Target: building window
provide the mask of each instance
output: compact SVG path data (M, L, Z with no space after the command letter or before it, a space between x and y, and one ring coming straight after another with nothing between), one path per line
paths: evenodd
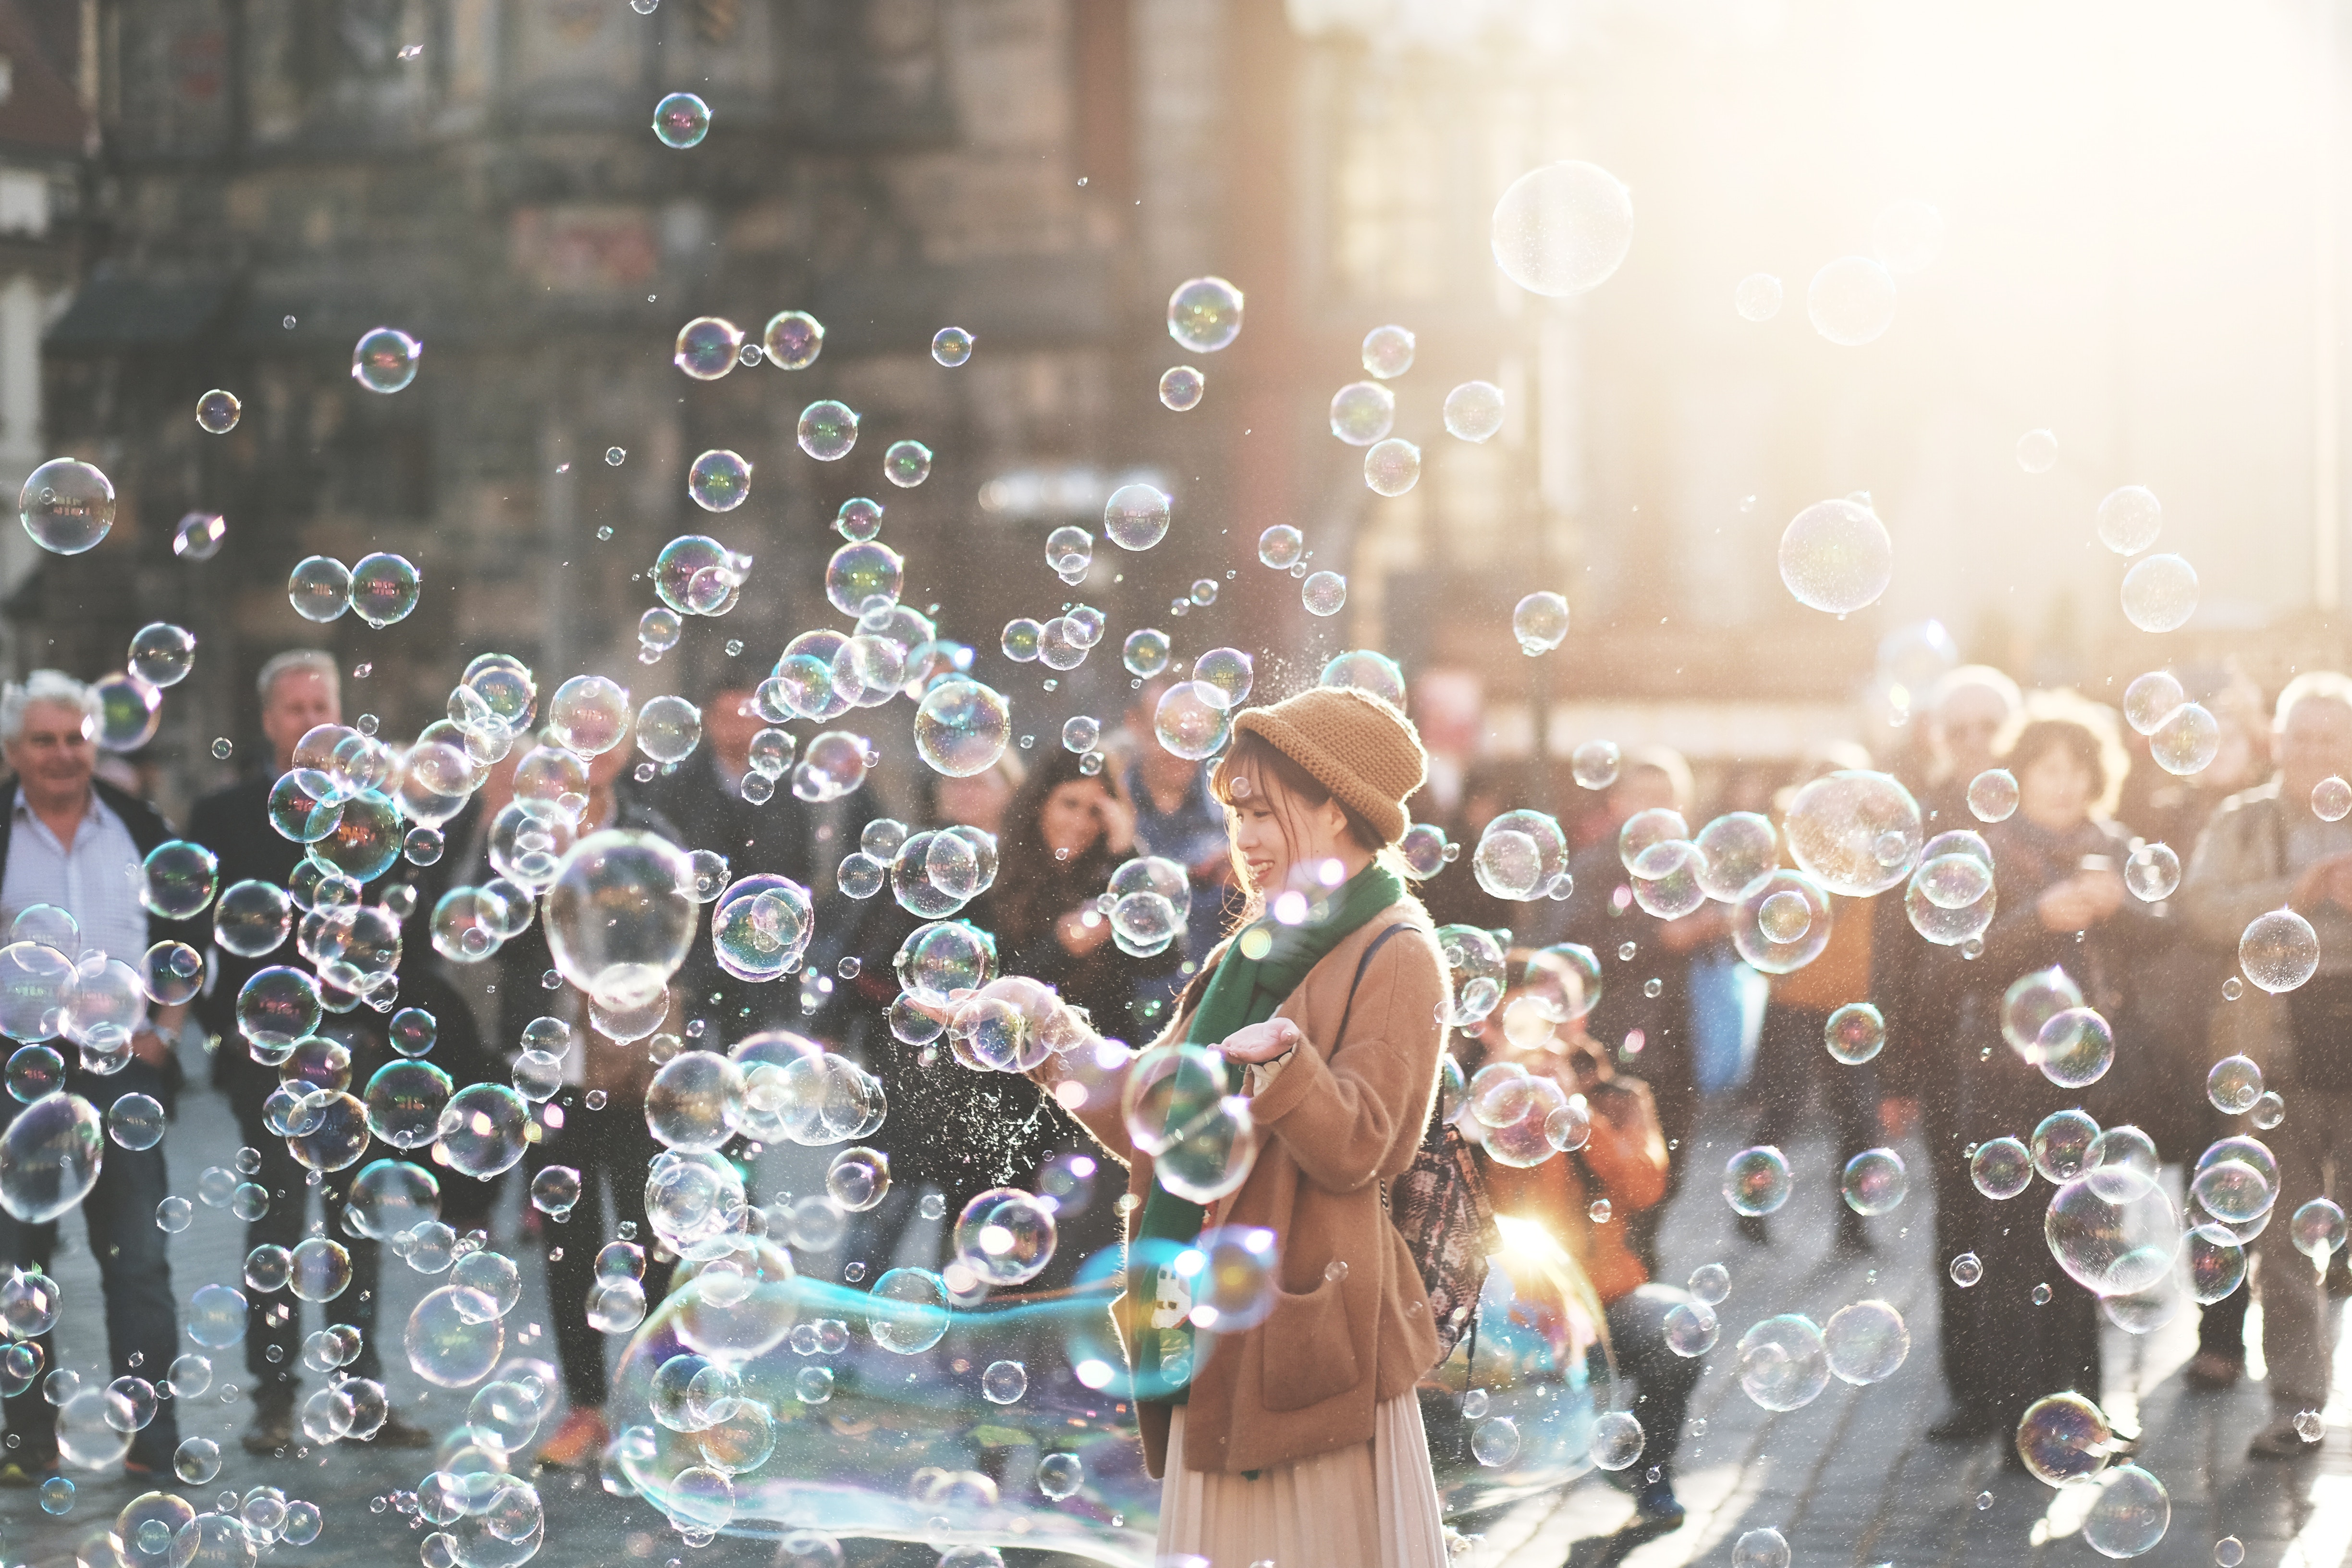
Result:
M0 233L38 236L45 234L49 226L49 184L45 174L15 170L0 170Z

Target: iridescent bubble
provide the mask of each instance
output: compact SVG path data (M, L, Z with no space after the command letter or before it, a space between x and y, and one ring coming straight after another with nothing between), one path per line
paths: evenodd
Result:
M1377 494L1392 498L1411 491L1420 478L1422 463L1419 446L1401 438L1391 437L1375 443L1365 454L1364 471L1366 485Z
M1622 752L1615 742L1604 739L1580 742L1571 754L1571 773L1579 786L1588 790L1601 790L1609 787L1616 782L1622 761Z
M2136 563L2126 573L2122 586L2122 605L2126 617L2139 630L2153 633L2172 632L2187 623L2196 611L2200 584L2193 567L2179 555L2150 555Z
M656 999L685 957L698 921L698 908L691 895L692 868L684 852L652 833L631 829L606 829L580 839L567 855L544 900L545 931L556 968L600 1005L611 1011L629 1011Z
M1348 585L1347 579L1339 574L1326 570L1310 574L1302 584L1301 603L1309 613L1322 618L1335 615L1345 605Z
M2097 1171L2062 1183L2045 1215L2044 1234L2051 1253L2072 1279L2099 1296L2126 1295L2153 1289L2170 1272L2181 1243L2181 1227L2168 1194L2152 1182L2124 1184L2105 1179Z
M1116 489L1106 503L1103 516L1104 534L1123 549L1132 552L1148 550L1164 539L1170 526L1172 499L1151 485L1138 481Z
M2329 1257L2346 1245L2347 1229L2344 1210L2331 1199L2322 1197L2309 1200L2295 1210L2289 1223L2289 1238L2297 1250L2311 1258L2315 1265L2325 1266Z
M2194 701L2179 705L2149 735L2151 755L2159 766L2177 776L2189 776L2203 771L2219 753L2222 737L2219 721L2210 710Z
M1974 1252L1966 1252L1954 1258L1948 1268L1948 1274L1954 1283L1963 1289L1972 1288L1982 1279L1982 1262Z
M2117 554L2128 557L2141 552L2153 544L2162 530L2161 502L2150 490L2137 485L2118 488L2101 500L2096 514L2096 531L2102 542Z
M1738 1342L1738 1377L1743 1390L1755 1404L1767 1410L1786 1411L1800 1408L1819 1396L1831 1380L1831 1364L1822 1332L1811 1321L1798 1314L1784 1314L1762 1320L1745 1332Z
M815 361L821 351L825 330L816 319L803 311L785 310L770 319L761 337L764 357L769 363L788 371L805 369Z
M2126 689L2124 703L2125 715L2134 731L2143 735L2152 735L2185 700L2185 693L2179 680L2167 670L2149 671L2135 679Z
M1912 1341L1900 1311L1884 1300L1871 1300L1851 1304L1832 1315L1822 1331L1830 1371L1843 1382L1860 1386L1880 1383L1898 1370L1906 1358Z
M1896 309L1896 289L1892 276L1879 261L1866 257L1845 257L1828 263L1816 273L1808 287L1807 313L1817 331L1826 340L1843 346L1860 346L1876 340L1891 327Z
M1340 387L1330 402L1328 422L1333 436L1351 446L1369 447L1388 436L1394 423L1395 399L1392 391L1374 382L1357 382Z
M1140 679L1150 679L1167 668L1170 657L1170 641L1166 634L1152 628L1144 628L1129 634L1122 645L1122 666L1132 675Z
M1376 650L1360 649L1340 653L1325 665L1318 679L1318 686L1359 689L1376 696L1402 710L1406 704L1406 688L1401 666L1391 658Z
M1702 1355L1713 1349L1719 1337L1719 1319L1712 1307L1702 1300L1678 1303L1669 1310L1664 1321L1664 1335L1668 1348L1675 1354L1688 1359Z
M1448 433L1459 439L1481 444L1500 431L1506 410L1504 394L1498 386L1480 380L1460 384L1449 392L1443 408L1444 424Z
M2014 812L2019 803L2019 787L2013 775L2007 769L1992 768L1979 773L1969 784L1966 796L1971 814L1979 821L1990 824L2007 820Z
M1776 1146L1759 1145L1738 1152L1726 1164L1722 1190L1727 1200L1737 1212L1744 1215L1759 1215L1772 1213L1787 1202L1793 1180L1786 1156Z
M931 342L931 354L936 363L945 367L958 367L968 362L972 353L974 342L973 335L959 327L943 327L935 333Z
M1825 1043L1832 1057L1847 1065L1859 1065L1877 1058L1885 1041L1885 1024L1880 1009L1867 1003L1848 1003L1832 1011L1825 1026Z
M1754 273L1743 278L1735 287L1734 299L1736 311L1744 320L1753 322L1761 322L1774 319L1780 310L1784 293L1783 286L1780 278L1765 273Z
M1243 324L1244 297L1241 290L1221 278L1205 276L1182 282L1171 295L1167 315L1170 336L1189 352L1208 353L1223 349L1235 340Z
M1780 579L1801 604L1843 616L1876 603L1890 584L1893 572L1892 541L1885 525L1868 507L1848 499L1820 501L1800 512L1783 533L1778 549Z
M744 335L741 330L722 317L704 316L691 320L678 331L674 347L673 364L694 380L713 381L729 374L737 366Z
M709 512L727 512L740 506L748 497L752 466L737 453L723 448L705 451L695 458L688 472L688 493L696 505Z
M1832 915L1827 895L1811 878L1797 872L1776 870L1753 881L1742 893L1734 914L1733 941L1741 956L1766 973L1788 973L1811 962L1828 943Z
M28 536L43 549L58 554L79 554L93 548L105 538L114 521L116 504L114 489L107 476L91 464L70 458L55 458L36 467L20 489L19 519Z
M2027 432L2018 439L2015 448L2016 461L2025 473L2037 475L2047 472L2055 465L2060 450L2055 434L2047 428L2037 428Z
M2216 1062L2209 1071L2206 1084L2208 1098L2217 1110L2228 1115L2242 1114L2251 1109L2263 1091L2263 1073L2258 1064L2243 1055L2233 1055Z
M2096 1121L2079 1109L2069 1109L2049 1114L2036 1125L2030 1142L2032 1168L2053 1185L2067 1183L2081 1175L2089 1166L2091 1152L2100 1132Z
M410 1314L404 1333L404 1344L411 1368L426 1382L441 1387L466 1387L482 1380L495 1366L505 1345L502 1319L488 1298L468 1287L444 1285L423 1296Z
M2183 871L2178 854L2163 843L2144 843L2132 849L2123 870L2127 889L2144 901L2155 902L2168 898L2177 889Z
M198 400L195 416L198 425L208 433L217 435L226 434L236 426L241 413L241 401L233 394L222 389L206 391Z
M711 117L709 106L697 95L687 92L673 92L661 99L655 108L652 127L657 139L666 146L677 151L698 146L709 133Z
M2105 1076L2115 1058L2115 1042L2111 1028L2103 1016L2086 1006L2063 1009L2047 1019L2039 1030L2035 1047L2039 1066L2045 1078L2063 1088L2083 1088Z
M1165 372L1160 380L1158 391L1160 402L1171 410L1181 412L1189 411L1199 404L1204 393L1205 378L1201 371L1190 365L1177 365Z
M846 543L835 552L828 563L824 580L827 600L842 614L854 616L864 615L878 602L885 606L897 603L903 584L903 559L897 552L877 542Z
M1523 654L1533 658L1556 648L1569 632L1570 608L1563 595L1549 591L1539 591L1524 596L1514 609L1511 628Z
M2170 1497L2159 1479L2136 1465L2126 1464L2112 1468L2097 1479L2098 1496L2083 1522L2084 1541L2103 1555L2119 1560L2142 1555L2159 1543L2170 1523Z
M916 1354L935 1345L945 1334L950 1321L946 1287L938 1275L921 1268L898 1268L882 1274L869 1293L868 1329L877 1345L897 1354Z
M927 766L947 777L968 777L984 771L995 763L1009 742L1011 731L1009 705L1001 694L977 681L958 678L940 682L926 694L918 708L914 722L916 750Z
M931 471L933 454L928 447L918 441L907 439L892 443L885 451L884 474L888 482L900 488L913 488L923 483Z
M1202 690L1192 681L1172 684L1161 696L1154 713L1154 731L1162 746L1174 755L1193 761L1206 759L1223 748L1230 735L1232 718L1229 709L1215 700L1223 694Z
M423 344L402 331L380 326L360 337L352 353L352 374L354 380L370 391L386 395L396 393L409 385L416 375Z
M627 689L603 676L576 676L564 682L551 700L548 711L548 727L565 748L583 757L597 756L619 745L628 731L630 698Z
M193 635L180 626L160 622L148 625L134 634L130 645L128 661L129 673L158 689L177 685L192 670L196 640Z
M186 560L205 561L215 555L226 536L226 520L220 514L192 510L182 517L175 528L173 542L173 555Z
M2068 1391L2043 1396L2029 1405L2019 1422L2014 1439L2020 1458L2030 1473L2053 1487L2088 1479L2105 1468L2116 1446L2111 1426L2095 1403L2077 1393Z
M350 570L331 557L313 555L299 563L289 574L288 591L290 604L304 619L321 624L336 620L350 608L352 583Z
M2239 946L2240 965L2247 980L2266 991L2277 994L2298 988L2312 977L2319 961L2319 949L2315 931L2308 921L2290 909L2282 909L2257 916L2244 930Z
M1543 165L1517 177L1496 204L1490 226L1490 246L1496 264L1508 279L1532 293L1563 298L1589 291L1613 275L1630 247L1633 225L1630 192L1612 174L1592 163L1570 161Z

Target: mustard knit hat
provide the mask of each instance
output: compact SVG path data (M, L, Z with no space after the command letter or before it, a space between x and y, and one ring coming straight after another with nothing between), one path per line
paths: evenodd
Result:
M1426 754L1412 721L1390 703L1355 688L1316 687L1271 705L1246 710L1234 720L1235 733L1256 733L1328 788L1334 797L1366 819L1387 845L1399 842L1410 823L1404 803L1425 780ZM1217 764L1216 784L1223 794L1231 753Z

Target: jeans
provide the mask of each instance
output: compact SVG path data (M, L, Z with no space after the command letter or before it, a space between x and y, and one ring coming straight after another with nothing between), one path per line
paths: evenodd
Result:
M351 1181L372 1159L325 1176L320 1191L328 1236L348 1248L352 1277L341 1294L321 1306L326 1323L354 1326L362 1336L362 1352L347 1368L352 1375L382 1381L382 1361L376 1340L376 1303L380 1294L381 1243L345 1232L341 1221ZM245 1357L257 1409L289 1407L297 1396L301 1302L288 1289L267 1297L250 1292ZM247 1224L247 1249L270 1244L291 1249L305 1237L310 1171L292 1157L283 1135L270 1132L257 1118L247 1121L239 1106L241 1136L261 1156L258 1170L249 1178L269 1193L269 1209Z
M1696 1300L1687 1292L1670 1287L1646 1283L1606 1306L1605 1316L1619 1374L1632 1378L1638 1394L1632 1409L1643 1426L1645 1439L1641 1462L1643 1468L1669 1465L1679 1446L1688 1401L1701 1373L1701 1358L1680 1356L1667 1346L1664 1329L1666 1316L1675 1307Z
M598 1251L614 1234L606 1228L604 1183L610 1180L614 1217L634 1226L633 1241L646 1250L647 1261L642 1281L649 1314L666 1295L675 1262L656 1260L645 1200L648 1166L661 1150L647 1129L640 1100L620 1096L600 1110L588 1110L575 1090L566 1089L548 1110L562 1111L563 1125L547 1130L526 1153L524 1167L532 1177L549 1165L568 1165L579 1171L580 1191L576 1205L562 1223L539 1214L548 1251L547 1280L558 1358L568 1403L575 1410L600 1410L610 1394L604 1333L586 1321Z
M169 1192L163 1145L131 1152L110 1141L105 1144L99 1177L80 1205L91 1252L100 1267L112 1377L136 1376L153 1384L163 1380L179 1348L176 1311L164 1233L156 1223L156 1207ZM50 1334L35 1341L41 1352L43 1372L24 1393L3 1401L9 1438L20 1441L13 1457L29 1468L48 1465L56 1452L55 1409L42 1395L42 1381L58 1366ZM56 1253L58 1221L27 1225L0 1211L0 1265L47 1271ZM133 1435L128 1458L151 1468L167 1470L179 1440L175 1402L162 1399L149 1426ZM135 1059L116 1075L97 1081L115 1096L135 1092L163 1098L163 1074ZM68 1301L65 1310L86 1314L89 1304Z

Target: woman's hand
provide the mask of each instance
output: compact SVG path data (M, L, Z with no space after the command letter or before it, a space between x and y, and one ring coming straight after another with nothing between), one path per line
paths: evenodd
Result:
M1105 847L1111 853L1122 856L1131 855L1135 847L1136 812L1118 776L1107 768L1102 775L1108 787L1096 811L1101 825Z
M1074 956L1084 956L1094 952L1108 940L1111 933L1108 920L1091 906L1066 912L1056 922L1055 932L1057 942L1067 952Z
M1264 1063L1286 1054L1302 1042L1304 1037L1297 1026L1288 1019L1275 1018L1244 1026L1227 1037L1218 1047L1227 1058L1251 1064Z

